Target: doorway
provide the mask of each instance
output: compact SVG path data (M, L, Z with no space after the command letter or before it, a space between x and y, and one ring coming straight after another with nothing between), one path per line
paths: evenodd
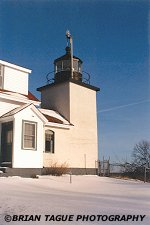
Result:
M2 123L1 141L1 164L5 166L11 166L12 164L12 155L13 139L13 122L9 122L5 123Z

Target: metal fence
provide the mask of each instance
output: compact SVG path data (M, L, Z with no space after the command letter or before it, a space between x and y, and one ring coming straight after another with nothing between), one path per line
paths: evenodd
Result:
M125 166L118 163L110 163L110 160L105 160L104 158L101 162L101 160L96 161L96 167L98 171L98 175L101 176L117 176L128 177L130 178L143 180L145 182L150 182L150 168L144 166L138 169L133 172L127 172Z

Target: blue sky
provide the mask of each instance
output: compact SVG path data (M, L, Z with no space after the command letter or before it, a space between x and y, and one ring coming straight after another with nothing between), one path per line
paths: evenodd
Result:
M99 155L101 159L104 154L107 159L110 155L111 161L120 161L125 158L129 160L134 144L144 139L150 140L150 97L149 56L149 23L148 0L46 0L20 0L22 1L0 0L0 59L32 69L32 74L30 77L30 89L38 98L40 96L36 88L46 84L46 74L53 70L53 61L57 58L65 53L66 42L65 33L68 28L71 31L74 43L74 54L83 60L83 69L91 74L91 84L100 87L101 91L97 95L98 122L99 144Z

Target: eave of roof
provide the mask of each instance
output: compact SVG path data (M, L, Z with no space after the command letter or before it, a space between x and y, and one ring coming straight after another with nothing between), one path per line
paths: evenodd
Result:
M70 58L71 56L71 54L66 54L54 60L54 64L59 61L64 60L66 60ZM73 58L78 60L82 63L84 62L79 58L75 56L73 56Z
M49 122L58 123L59 124L63 124L63 121L60 120L54 117L44 114L43 114L46 118L48 121Z
M5 61L1 60L0 59L0 64L1 64L8 67L16 69L22 71L26 73L31 73L32 71L32 70L19 66Z
M100 91L100 88L96 87L92 85L88 84L85 83L80 81L76 81L73 79L69 79L68 81L64 81L56 83L52 83L41 87L37 88L37 91L41 91L45 89L50 88L54 86L58 85L62 83L68 83L69 82L74 83L87 88L95 91Z
M0 89L0 92L3 93L9 93L7 94L11 93L14 94L12 93L16 94L27 97L29 100L40 102L40 100L38 100L29 90L28 95L23 94L11 91L3 89Z

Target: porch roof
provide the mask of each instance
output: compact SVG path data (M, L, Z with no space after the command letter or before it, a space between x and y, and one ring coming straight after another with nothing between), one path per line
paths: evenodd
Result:
M16 114L26 108L30 105L32 104L24 104L23 106L19 107L17 107L4 114L0 117L0 120L2 118L14 116Z
M64 117L57 112L53 110L45 109L41 108L37 108L32 104L24 104L24 105L13 109L8 112L4 114L0 117L0 121L13 120L15 114L19 113L20 112L26 108L29 107L31 107L34 112L44 123L45 126L59 127L62 128L70 128L70 126L72 126Z

